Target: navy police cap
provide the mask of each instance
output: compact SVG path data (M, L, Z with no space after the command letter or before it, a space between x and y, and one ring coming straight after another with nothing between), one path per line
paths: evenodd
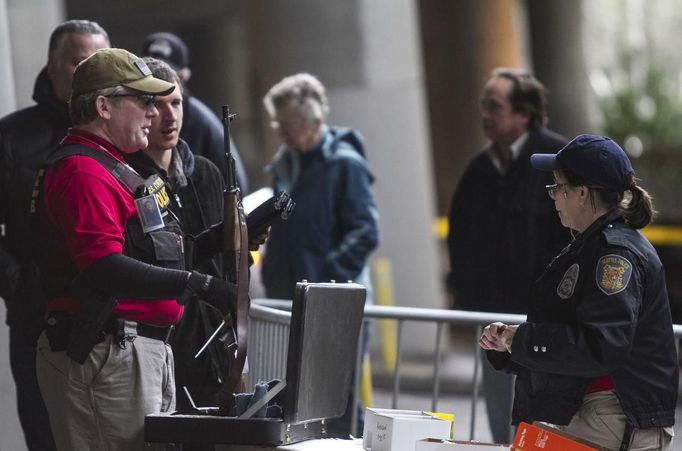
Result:
M556 154L531 154L531 163L534 168L545 171L567 170L586 180L592 185L618 191L629 189L630 175L634 172L631 163L622 148L610 138L596 135L583 134L576 137Z

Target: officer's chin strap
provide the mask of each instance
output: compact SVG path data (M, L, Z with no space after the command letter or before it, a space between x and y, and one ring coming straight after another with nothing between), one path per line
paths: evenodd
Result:
M624 432L621 444L619 451L627 451L630 445L634 431L634 424L629 420L631 419L626 419Z

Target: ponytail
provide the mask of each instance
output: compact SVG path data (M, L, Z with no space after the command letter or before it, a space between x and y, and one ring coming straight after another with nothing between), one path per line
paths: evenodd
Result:
M623 216L626 222L633 228L640 229L651 223L656 212L654 209L651 197L647 191L636 184L633 177L628 189L631 193L631 197L629 201L621 203L621 207L623 211Z
M593 211L597 211L597 203L607 209L619 208L626 223L630 226L636 229L640 229L651 223L656 213L653 206L652 199L646 190L636 184L636 180L634 174L630 174L626 182L628 187L615 190L606 188L602 186L597 186L573 172L568 170L561 170L560 172L566 179L569 184L573 186L585 186L589 188L591 195L591 200ZM629 199L625 196L625 191L630 191Z

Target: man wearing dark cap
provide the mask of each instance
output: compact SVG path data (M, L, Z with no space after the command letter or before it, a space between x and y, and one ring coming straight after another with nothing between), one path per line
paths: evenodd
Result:
M159 115L152 119L147 148L125 157L128 163L143 176L159 174L172 194L170 208L177 216L185 233L196 237L224 220L224 182L217 167L207 159L193 154L186 142L179 138L183 124L183 90L176 72L166 62L146 56L145 61L155 77L175 84L176 89L167 96L157 96L155 102ZM201 302L190 302L186 307L181 322L177 324L171 343L174 356L176 389L187 388L197 406L215 406L220 404L220 394L223 389L228 364L224 344L233 342L231 328L225 327L198 358L194 356L225 318L219 312ZM195 254L193 259L187 262L196 270L218 277L225 277L222 254L202 257ZM178 411L191 412L190 400L179 391L177 402Z
M184 89L183 97L184 123L180 136L189 146L193 153L207 158L219 168L224 178L227 170L225 155L223 126L207 105L190 94L186 86L191 76L191 71L189 67L189 53L187 45L177 35L166 32L159 32L148 35L143 41L141 55L159 59L167 63L177 72ZM232 152L234 157L238 183L241 190L244 195L248 193L248 178L237 148L232 142Z
M48 154L55 149L70 125L67 103L71 93L71 81L76 65L95 51L109 46L109 39L105 30L95 22L84 20L70 20L56 27L50 37L47 63L35 81L33 96L36 104L0 119L0 218L5 230L0 239L0 294L7 307L7 323L9 327L10 364L16 385L18 411L28 450L55 450L47 414L36 379L35 363L37 338L44 327L44 295L40 288L30 250L36 237L29 228L29 203L37 169L44 165Z
M151 120L158 115L154 95L167 95L175 88L173 84L154 78L143 60L122 49L104 49L96 52L78 65L74 74L69 110L74 125L50 159L48 169L40 178L33 204L45 239L40 258L43 283L48 300L46 310L47 328L38 340L37 357L38 381L47 407L56 444L59 450L147 450L143 439L144 417L150 413L173 410L175 403L173 356L167 342L183 313L183 305L196 293L226 314L234 310L235 286L200 273L184 271L184 239L177 220L168 210L169 198L162 181L156 176L144 179L125 163L124 156L147 147Z

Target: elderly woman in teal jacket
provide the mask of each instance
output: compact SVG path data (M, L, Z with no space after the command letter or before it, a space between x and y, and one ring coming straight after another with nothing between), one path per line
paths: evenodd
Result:
M289 220L276 223L272 228L267 244L263 265L263 280L268 298L292 299L296 283L304 279L309 282L354 281L365 285L370 293L370 283L366 268L369 255L378 243L377 212L370 187L373 181L364 154L364 144L361 136L353 130L327 126L326 121L329 109L324 86L310 74L297 74L283 79L270 90L263 100L283 143L267 170L273 175L275 190L289 192L297 205Z
M267 170L273 175L275 191L287 191L296 203L296 208L287 221L280 221L273 225L266 245L262 276L267 296L271 298L292 299L297 282L305 279L309 282L352 281L364 285L367 290L367 302L371 303L372 293L367 266L368 257L378 243L377 212L370 186L373 180L365 158L363 138L353 130L327 126L326 122L329 110L325 89L321 82L311 75L303 73L287 77L271 88L264 99L264 104L283 143ZM328 436L349 438L353 405L349 403L342 419L328 423ZM369 328L363 327L362 354L366 354L369 340ZM357 429L362 432L362 412L359 408Z

